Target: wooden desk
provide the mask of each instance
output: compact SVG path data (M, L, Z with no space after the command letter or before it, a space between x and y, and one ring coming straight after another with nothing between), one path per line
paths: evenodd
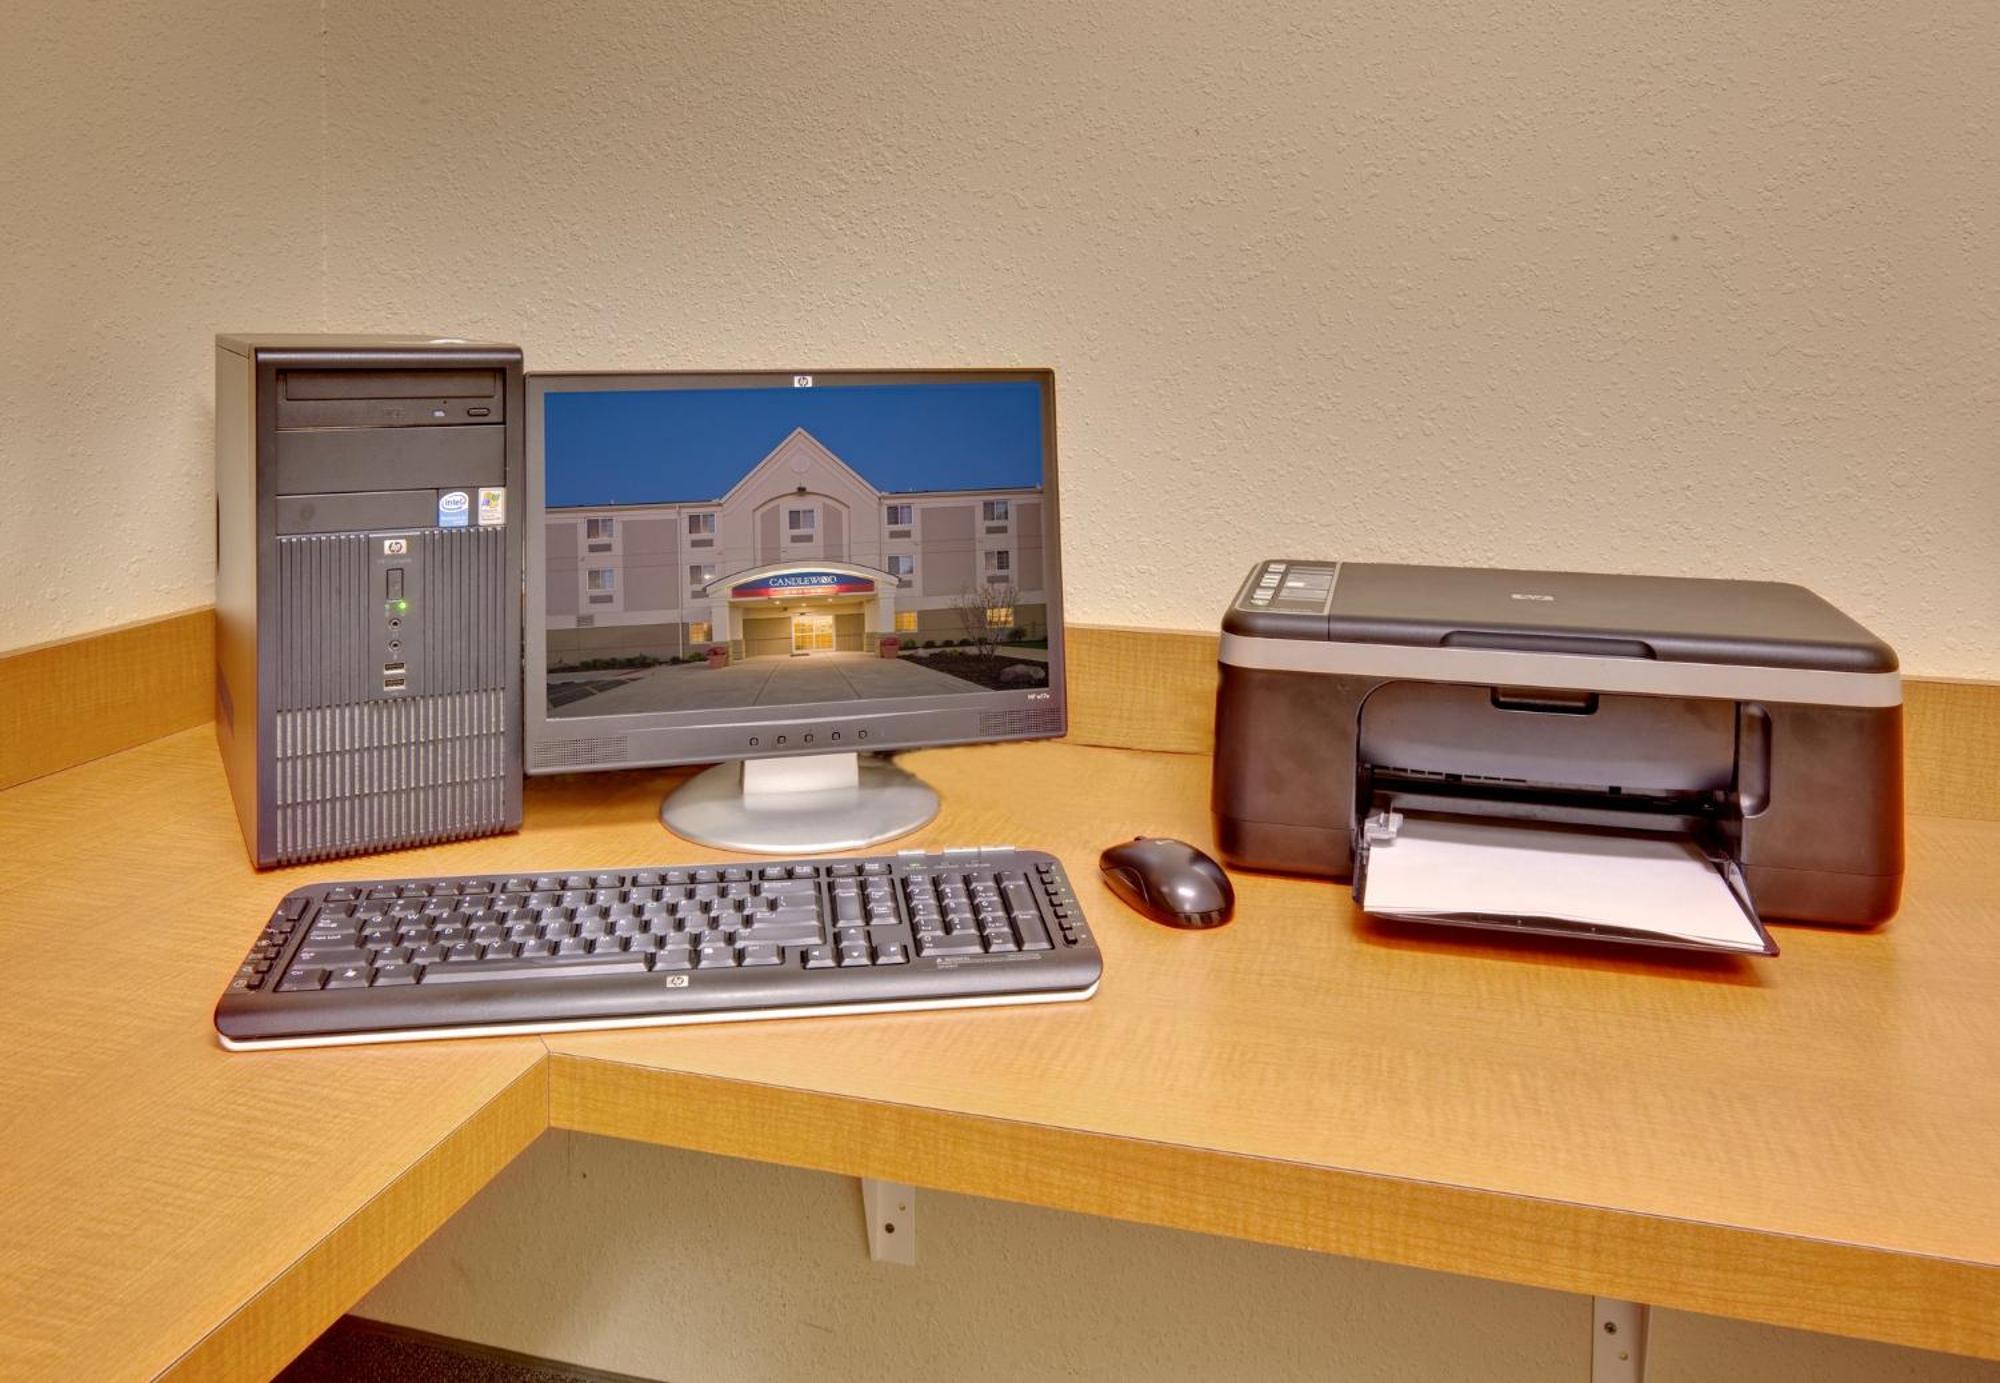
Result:
M1126 831L1208 838L1206 758L1046 744L929 751L907 761L944 792L945 812L917 843L1008 841L1061 854L1107 953L1104 988L1088 1005L237 1056L213 1045L208 1012L273 900L305 877L635 865L714 855L664 837L651 816L668 775L636 773L531 783L524 835L258 877L246 865L207 730L192 730L0 794L0 1240L0 1376L17 1377L258 1377L276 1369L549 1125L2000 1359L2000 823L1917 818L1905 911L1877 935L1783 929L1777 961L1714 961L1396 933L1357 918L1341 889L1323 883L1240 877L1238 922L1219 933L1172 933L1128 914L1094 880L1095 851ZM155 903L125 921L134 948L114 971L64 932L70 920L124 907L141 886Z

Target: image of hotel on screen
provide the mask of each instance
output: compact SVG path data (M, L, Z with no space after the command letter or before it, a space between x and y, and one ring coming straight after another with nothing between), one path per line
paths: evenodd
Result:
M556 717L603 716L1031 689L1048 683L1043 387L1032 380L932 381L804 387L599 390L550 394L546 404L545 595L549 714Z

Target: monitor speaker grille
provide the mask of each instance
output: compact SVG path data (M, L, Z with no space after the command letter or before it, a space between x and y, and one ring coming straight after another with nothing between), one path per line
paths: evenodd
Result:
M982 713L980 724L981 735L991 737L1020 737L1060 734L1063 728L1062 713L1052 705L1003 711Z
M601 736L568 740L536 746L531 753L530 767L537 770L606 765L626 765L629 761L627 739L622 736Z

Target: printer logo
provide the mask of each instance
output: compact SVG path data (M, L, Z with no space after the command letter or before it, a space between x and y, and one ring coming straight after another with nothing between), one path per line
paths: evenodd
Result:
M1556 599L1553 595L1541 593L1531 593L1515 592L1510 594L1510 599L1517 601L1538 602L1552 602Z

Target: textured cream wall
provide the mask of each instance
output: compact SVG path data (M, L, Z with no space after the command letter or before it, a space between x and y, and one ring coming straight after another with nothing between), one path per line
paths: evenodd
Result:
M213 334L220 329L310 327L320 315L320 18L316 7L245 0L185 0L172 6L8 0L0 24L0 650L204 604L212 598Z
M1272 1383L1588 1383L1591 1322L1587 1298L920 1191L916 1269L869 1262L856 1181L561 1132L545 1136L411 1257L357 1308L370 1317L672 1383L916 1383L1036 1380L1249 1380ZM1997 1383L2000 1365L1672 1312L1654 1313L1650 1383Z
M418 325L518 337L538 368L1046 362L1059 371L1071 618L1208 628L1251 560L1276 553L1800 578L1874 626L1923 674L2000 676L2000 6L1949 0L1648 5L1266 3L740 4L353 0L330 16L329 302L335 326Z
M1246 563L1266 552L1784 576L1812 583L1893 640L1914 672L2000 677L2000 7L1935 0L1660 7L1106 3L771 5L474 3L63 7L36 0L0 48L10 329L0 341L0 648L196 603L209 592L207 335L237 325L448 329L519 338L536 366L1045 362L1061 371L1070 610L1077 619L1207 627Z

